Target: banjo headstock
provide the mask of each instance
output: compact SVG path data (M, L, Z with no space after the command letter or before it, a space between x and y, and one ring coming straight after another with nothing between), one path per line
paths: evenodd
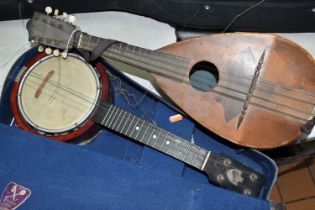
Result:
M28 22L26 26L29 34L29 40L34 43L51 47L59 49L62 49L67 51L74 47L74 40L75 34L80 30L72 23L76 20L74 16L69 16L65 13L59 16L58 14L59 10L55 10L54 15L49 15L52 11L51 7L46 7L46 14L38 12L34 12L33 16ZM49 54L52 52L51 48L47 48L45 53ZM39 50L43 50L43 47L40 47Z
M259 197L265 181L263 175L239 162L228 157L222 154L217 154L211 153L203 169L208 176L210 180L226 188L231 189L240 193L250 196Z

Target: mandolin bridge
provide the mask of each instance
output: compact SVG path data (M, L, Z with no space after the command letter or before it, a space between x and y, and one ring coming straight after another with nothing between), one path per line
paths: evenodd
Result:
M241 114L238 121L237 128L238 130L241 125L245 116L247 110L254 92L258 78L259 77L261 68L264 60L265 54L265 50L264 50L260 58L257 66L248 92L246 98L244 102L243 108L241 112Z

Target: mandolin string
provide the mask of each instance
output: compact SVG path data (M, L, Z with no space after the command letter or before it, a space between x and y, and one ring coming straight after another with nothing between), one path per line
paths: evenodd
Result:
M273 95L277 95L278 96L283 97L299 102L304 103L306 105L314 106L314 103L300 99L301 98L294 97L287 95L282 94L274 91L269 91L262 88L258 86L258 88L256 85L255 89L257 93L257 91ZM223 87L222 88L226 89L242 94L246 95L249 93L239 90L238 90L224 86L220 85L216 85L219 87ZM236 82L233 84L237 85L242 86L246 88L248 88L247 86L240 84ZM256 94L257 95L253 95L253 97L262 98L260 95ZM230 80L224 79L222 79L228 81ZM276 101L275 103L277 103Z
M272 103L276 105L285 107L293 110L307 114L312 114L310 113L305 111L288 105L286 104L280 103L275 101L269 100L271 99L264 98L256 94L257 95L251 95L254 97L261 100L265 100L264 101ZM242 94L246 95L247 93L241 91L237 91L230 88L219 85L217 86L219 87L223 87L225 89L234 91L239 93ZM259 90L257 87L256 90ZM245 99L244 100L245 102Z
M35 87L34 89L36 89ZM62 101L62 100L61 99L61 101ZM72 108L73 108L73 107L72 106Z
M302 94L315 97L315 94L314 94L307 92L306 92L302 90L297 90L291 89L287 87L280 86L279 84L275 84L271 82L269 82L262 80L258 80L256 84L260 84L264 85L262 84L268 85L270 86L279 88L294 92L298 92ZM234 74L231 74L221 71L221 73L227 74L227 75L240 78L243 79L249 80L250 83L252 79L253 78L248 78L239 76ZM245 86L251 84L244 83L240 83L243 84Z
M181 81L185 83L190 84L189 82L183 80L184 75L183 75L182 71L181 73L179 73L176 71L169 68L164 68L160 66L155 66L163 70L163 72L159 72L162 76L167 77L165 76L170 76L169 74L170 70L174 74L176 75L177 74L181 76L175 76L174 80L175 79ZM308 93L304 91L299 90L295 90L285 87L281 87L281 86L266 82L262 80L258 80L256 84L261 84L261 83L274 87L278 87L294 92L298 92L305 95L314 96L315 98L315 95ZM233 74L222 71L220 71L220 72L229 76L241 78L241 79L252 80L252 78L247 77L243 77ZM147 64L141 60L140 60L115 53L118 55L122 57L124 57L128 59L132 59L141 63ZM203 77L199 76L197 80L202 83L203 81L202 82ZM124 63L129 63L124 60L119 59L115 59L117 60ZM149 68L145 68L146 71L150 72L150 70ZM160 60L159 60L159 62L165 62ZM285 95L281 95L285 97L287 96ZM141 68L141 67L134 65L135 66ZM251 85L248 85L248 89L249 87ZM132 65L131 63L128 64ZM111 58L114 59L116 58ZM184 69L186 68L181 68ZM223 77L218 77L221 78Z
M299 110L298 110L292 107L285 105L277 103L276 104L281 106L282 105L288 108L295 109L297 111L301 111ZM257 98L264 99L260 97L259 97ZM273 102L269 100L267 100L270 102ZM306 113L303 111L302 111L302 112Z
M264 100L269 100L267 101L275 103L278 105L281 105L279 103L271 101L272 100L266 99ZM294 109L294 107L291 107L287 105L283 104L282 105L289 108ZM254 95L254 97L255 97L259 98L263 100L265 99L264 98ZM37 75L38 79L43 79L38 76L40 75ZM243 92L239 92L245 94L245 95L247 94ZM50 82L55 83L54 81L50 81ZM230 88L224 87L222 87L228 89ZM76 94L81 94L77 92ZM240 100L244 100L246 99L242 99ZM306 114L310 114L312 113L308 113ZM82 95L85 97L87 96ZM63 87L66 88L68 87ZM32 72L31 74L33 74ZM72 91L71 89L70 91ZM218 92L220 92L219 90ZM303 110L302 112L304 112ZM35 75L35 72L34 73Z
M141 60L139 60L126 55L122 54L120 49L122 45L125 45L126 49L126 50L125 54L127 53L128 47L129 45L132 50L129 54L136 54L136 50L134 50L134 48L138 48L138 56L140 55L141 50L153 53L154 51L154 55L150 56L150 59L150 60L157 61L160 63L166 63L171 65L175 67L180 67L181 70L186 68L180 65L181 62L185 65L187 64L182 62L187 61L184 57L176 56L177 55L168 54L163 52L155 51L134 46L121 42L118 43L114 44L102 54L106 57L105 53L112 53L128 59L132 59L134 60L145 64L146 63ZM172 68L164 68L160 66L156 66L166 72L166 73L162 73L163 76L171 76L167 73L171 72L176 75L176 74L180 75L180 77L176 77L173 79L179 80L190 85L190 83L183 80L184 75L180 69L180 73ZM273 86L288 90L292 92L298 92L305 95L314 96L315 98L315 95L300 90L296 90L269 83L262 80L258 80L256 84L264 83L265 84L273 87ZM222 71L220 71L221 73L240 78L252 81L252 78L247 77L243 77ZM116 52L112 52L108 51L111 49L116 49ZM199 82L201 82L202 77L199 77ZM287 97L287 95L279 94L277 94L286 97ZM309 104L314 105L314 104L310 102L305 102ZM167 59L172 62L171 63L166 61L165 59ZM297 101L301 101L301 99L297 98ZM149 68L145 69L150 72ZM293 97L289 97L287 98L294 99ZM119 60L120 62L124 62L125 61ZM266 90L261 89L260 91L264 91ZM270 91L266 91L267 92L271 93ZM145 54L150 55L150 53ZM120 47L117 45L120 44ZM76 41L73 42L76 43ZM161 59L158 58L160 57ZM111 58L114 59L116 58Z
M225 88L227 87L222 87ZM187 84L189 84L188 82ZM245 92L244 94L246 94ZM234 89L234 91L235 91L235 90ZM227 93L227 95L228 95L228 94ZM242 99L241 98L241 100L242 100Z
M187 60L185 59L187 58L161 52L147 49L127 44L122 42L119 42L114 44L102 54L102 57L107 56L104 54L108 53L110 48L115 49L115 47L117 52L110 52L120 56L138 61L142 62L141 61L131 57L127 57L127 56L120 53L119 53L121 49L121 45L125 45L127 47L125 53L127 53L127 49L129 45L132 49L132 53L131 51L130 54L136 54L134 48L138 48L138 55L140 55L141 50L153 53L153 51L155 55L151 56L150 59L153 60L158 61L161 63L168 63L174 66L175 66ZM266 83L267 85L280 87L284 89L286 89L293 92L299 92L302 94L314 96L313 94L307 93L305 91L295 90L284 87L283 87L265 82L261 80L256 83ZM176 75L177 74L181 75L181 77L174 78L189 84L188 82L183 81L182 76L184 76L182 72L178 73L178 72L168 68L164 69L164 71L168 72L163 74L165 75L163 76L171 76L167 73L172 72ZM221 71L223 73L232 76L234 76L245 79L252 81L252 78L242 77L225 72ZM75 44L73 45L78 45L78 41L75 39L73 43ZM172 62L171 63L167 62L166 62L165 58ZM146 70L150 72L150 69L146 69ZM158 58L161 57L162 61ZM120 47L118 47L118 44L120 44ZM119 60L121 62L125 62L120 60ZM96 37L99 39L101 38ZM149 54L151 53L146 53ZM164 67L159 67L162 68Z
M159 53L159 56L154 55L150 57L152 61L157 61L161 63L167 63L176 67L180 67L181 69L179 73L176 71L175 70L166 68L166 72L170 71L180 74L180 76L184 76L183 75L182 69L185 69L185 66L178 65L178 64L182 62L184 65L187 65L188 62L186 58L177 56L172 54L163 53L158 51L153 51L145 49L143 49L153 53ZM226 72L222 71L219 72L222 73L232 76L240 78L245 79L252 81L252 77L244 77ZM116 51L118 52L110 52L118 55L127 58L135 60L139 62L146 63L142 61L135 58L129 57L120 53L119 49ZM114 43L114 45L109 48L109 49L114 48L118 48ZM165 58L170 59L171 63L166 62ZM160 55L161 59L155 59L159 57ZM132 47L133 47L140 48L138 47L129 45ZM263 82L261 79L259 82ZM122 44L126 44L121 42L120 42ZM268 84L271 85L275 85L273 84ZM104 52L106 53L108 50ZM185 61L186 61L184 64L183 62ZM292 90L290 91L294 91L296 90ZM122 61L120 62L125 62L123 61Z
M237 100L244 101L246 100L235 96L232 96L223 92L217 91L212 90L212 92L215 92L220 94L220 93L222 94L223 93L227 96L231 97ZM262 99L263 101L264 99L264 98L254 95L252 96L257 97L258 97ZM272 101L268 99L268 101L274 103L278 103L273 101ZM289 105L283 105L287 107ZM30 73L33 74L33 73L36 74L35 72ZM229 88L227 87L222 87L225 88ZM39 77L39 79L43 79L41 78ZM48 82L52 82L54 81L50 81ZM77 94L81 94L79 93L77 92ZM74 90L69 90L72 91ZM85 95L84 97L86 97ZM265 100L267 100L266 98ZM309 114L311 114L310 112Z
M154 61L158 62L161 66L161 64L166 64L166 67L167 66L171 65L175 67L180 67L179 72L174 71L174 73L178 73L179 75L182 71L182 68L186 66L189 61L185 58L170 54L163 53L159 51L154 51L126 44L124 45L131 46L131 48L139 48L138 53L136 53L137 50L129 52L127 52L127 47L125 52L122 52L122 49L117 47L114 43L113 45L104 52L106 54L110 53L139 61L139 60L134 57L137 56L141 56L142 59L144 55L148 58L147 59L147 60ZM142 50L146 53L144 54L143 51L141 55L141 51ZM123 44L125 43L119 42Z
M168 64L175 66L175 67L179 65L176 64L182 63L185 65L188 63L186 58L184 57L177 56L172 54L168 54L163 52L155 51L144 49L142 50L147 51L156 54L150 57L153 60L161 62L159 63L168 63L164 59L171 59L168 61L172 61L173 62L169 63ZM278 86L280 85L271 84L262 80L259 81L259 83L266 83L267 85L280 87L294 92L299 92L303 94L314 96L315 96L311 94L301 90L295 90L284 87ZM252 81L252 78L246 77L242 77L238 75L233 74L222 71L219 71L222 73L233 76ZM117 44L115 46L115 44L110 47L112 48L116 48L118 52L114 53L121 56L125 56L123 54L119 54L119 50ZM133 48L139 48L140 50L140 52L142 48L130 45L132 49ZM185 69L185 66L179 66L181 69ZM177 73L177 71L173 71L172 69L167 69L169 72L169 70L175 72L173 73ZM132 59L137 60L137 59L130 57L128 58ZM182 77L182 70L180 70L180 73ZM120 42L120 44L122 44L129 45L121 42ZM132 50L131 54L135 54ZM155 59L159 57L159 55L161 59ZM155 55L158 53L158 56ZM187 61L184 63L182 62ZM107 52L106 50L105 53ZM175 64L174 62L175 59Z
M88 101L87 99L74 92L73 94L73 90L69 88L68 87L64 88L61 84L60 88L63 89L68 92L71 93L85 101L89 103L96 103L94 102ZM213 90L211 91L220 94L224 94L224 95L240 101L245 102L245 99L242 99L238 97L231 95L227 94L223 92ZM280 112L277 110L271 110L272 111L283 114L289 116L294 116L296 118L301 119L301 118L295 115L288 113L284 112ZM50 81L50 80L47 82L53 85L56 85L54 81ZM266 108L266 107L260 104L259 104L262 108ZM39 79L44 79L39 76L36 77ZM310 115L312 115L312 113L307 113ZM306 120L308 120L303 118L305 122ZM33 72L30 74L29 75L33 74ZM67 88L69 89L68 91L66 88ZM274 103L276 102L271 101ZM271 109L270 107L269 111L270 109Z
M295 101L311 105L315 105L313 103L306 101L302 100L299 98L291 97L293 96L284 95L280 93L268 91L264 90L266 89L259 88L257 88L255 89L261 92L264 92L276 95L283 97L285 97ZM222 88L231 90L232 91L237 92L245 95L249 94L238 90L227 87L221 85ZM293 109L296 111L298 111L298 110L290 106L286 105L284 105L285 107ZM259 96L253 95L254 97L258 97L259 99L264 100L264 99L261 95ZM207 91L217 92L215 93L220 93L220 91L211 90L211 89ZM199 79L200 83L202 83L205 78L201 78L203 79ZM191 84L183 80L181 80L181 81L189 85ZM276 105L282 106L281 105L281 104L276 102L275 101ZM273 101L271 100L267 100L268 102L273 103ZM237 100L239 100L235 97L231 97ZM230 96L229 94L225 94L226 96ZM244 99L239 99L242 101L246 100ZM223 78L228 81L230 80ZM166 74L165 74L166 76L168 75ZM223 93L222 91L221 94ZM236 84L238 84L237 82ZM311 107L310 109L312 109ZM235 81L234 82L235 84Z
M111 57L108 58L110 58L129 65L137 67L149 72L155 73L159 75L164 75L164 77L173 79L174 80L182 81L184 76L178 73L177 72L167 68L164 68L164 67L152 64L149 64L154 67L156 68L154 69L160 69L159 72L151 72L153 71L148 69L150 68L143 68L126 61L122 61L119 59L115 59ZM102 57L104 60L108 60L106 58ZM140 63L144 63L144 64L146 63L142 62ZM163 72L160 71L162 70ZM171 75L170 73L171 71Z

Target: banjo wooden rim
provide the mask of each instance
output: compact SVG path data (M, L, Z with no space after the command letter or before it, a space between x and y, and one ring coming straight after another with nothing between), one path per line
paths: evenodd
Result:
M13 116L17 125L22 129L32 133L43 135L60 141L69 141L79 137L86 139L96 135L100 130L100 126L91 120L91 116L93 116L98 104L99 100L107 100L108 96L108 82L104 66L98 61L96 61L91 64L93 68L97 73L98 78L100 85L100 91L97 102L91 111L90 116L88 119L83 120L82 124L72 128L66 132L54 133L46 133L42 131L37 129L33 126L24 118L19 106L18 100L19 88L23 80L30 68L35 65L39 61L51 57L51 55L47 55L44 53L40 53L33 58L26 62L24 66L21 69L14 82L12 86L10 98L10 104ZM76 55L73 57L79 58L79 56L75 54L69 54L72 55Z

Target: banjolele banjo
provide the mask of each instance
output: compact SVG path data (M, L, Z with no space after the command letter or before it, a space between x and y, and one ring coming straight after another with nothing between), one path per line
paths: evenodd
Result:
M100 54L100 48L105 50L101 57L114 59L137 67L152 73L156 83L178 106L203 126L228 140L240 145L257 148L275 148L292 142L301 135L301 128L313 115L315 96L315 62L311 55L295 43L275 35L248 33L231 33L203 36L186 40L165 47L156 51L149 50L119 42L94 37L80 31L77 27L58 18L36 12L27 25L30 41L66 50L74 47L82 51L90 51L95 56ZM106 50L102 46L107 46Z
M95 68L89 64L81 57L76 54L68 54L67 59L42 53L24 65L13 84L10 98L12 111L17 124L21 128L28 131L62 141L68 141L80 138L89 138L99 132L101 125L128 137L140 143L144 144L184 162L206 173L210 181L225 188L250 196L258 197L264 184L264 179L261 174L234 160L222 154L215 154L175 135L151 123L107 102L108 96L108 83L105 70L100 63L95 63Z

